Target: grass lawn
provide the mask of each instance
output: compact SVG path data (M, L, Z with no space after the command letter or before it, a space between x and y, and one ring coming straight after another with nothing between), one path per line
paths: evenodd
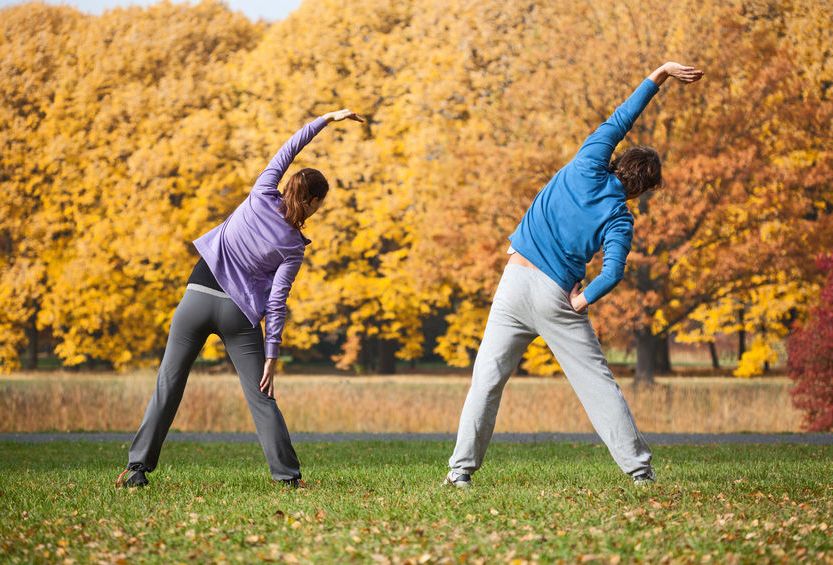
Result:
M112 484L127 454L124 443L48 443L43 445L0 443L0 562L252 562L258 560L294 562L511 562L538 561L657 562L667 557L674 561L751 562L784 561L833 562L833 446L769 446L659 447L654 450L660 483L638 490L620 473L602 446L559 444L492 444L483 470L475 476L475 487L467 492L439 487L452 445L441 442L367 442L297 445L309 489L289 492L270 483L260 448L255 444L173 443L164 448L161 467L149 476L152 485L142 490L116 490Z

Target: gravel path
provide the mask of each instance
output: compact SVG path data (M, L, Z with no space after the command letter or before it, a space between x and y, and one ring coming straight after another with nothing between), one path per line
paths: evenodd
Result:
M833 445L833 434L813 433L764 434L758 433L724 434L683 434L649 433L644 435L649 443L655 445L745 444L775 444L784 443L814 445ZM301 443L359 441L454 441L454 434L436 433L296 433L291 435L294 442ZM94 432L82 433L0 433L0 442L38 443L60 441L122 442L131 442L133 433ZM597 435L592 433L496 433L493 438L496 442L529 443L559 442L578 443L601 443ZM213 433L175 432L168 435L168 441L205 442L257 442L256 435L252 433Z

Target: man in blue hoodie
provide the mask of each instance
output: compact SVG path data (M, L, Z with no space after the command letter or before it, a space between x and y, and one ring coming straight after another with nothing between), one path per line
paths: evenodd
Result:
M661 162L656 150L646 147L632 147L611 162L613 152L669 75L686 84L701 79L703 71L669 61L654 71L613 114L588 137L572 161L562 168L538 194L510 239L509 260L495 295L481 344L474 366L472 382L461 416L456 445L445 484L463 488L471 485L471 474L480 467L492 435L503 388L531 341L539 335L547 342L584 407L594 427L620 468L639 485L655 481L649 448L638 431L631 412L611 372L587 315L587 306L599 300L622 279L633 234L633 218L625 202L661 185ZM602 271L581 293L579 283L585 276L585 266L603 246L604 256Z

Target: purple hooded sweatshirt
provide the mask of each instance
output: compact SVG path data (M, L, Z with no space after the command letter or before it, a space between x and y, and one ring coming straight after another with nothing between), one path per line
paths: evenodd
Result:
M277 358L286 316L286 302L290 289L302 263L306 245L310 243L299 230L288 223L280 211L282 196L277 187L286 170L296 156L327 124L326 119L318 118L300 129L281 148L258 178L249 195L224 222L194 241L195 246L208 265L219 284L255 327L265 315L265 353L267 358Z

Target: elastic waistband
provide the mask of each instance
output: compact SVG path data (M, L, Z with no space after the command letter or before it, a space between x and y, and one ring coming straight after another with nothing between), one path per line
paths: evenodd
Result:
M507 262L505 269L506 270L511 268L517 272L524 273L540 281L554 290L559 291L564 296L569 297L570 292L564 289L560 284L536 267L528 267L519 263Z
M194 283L190 283L186 285L186 290L191 290L211 295L222 298L230 299L229 295L221 291L216 290L199 284Z

